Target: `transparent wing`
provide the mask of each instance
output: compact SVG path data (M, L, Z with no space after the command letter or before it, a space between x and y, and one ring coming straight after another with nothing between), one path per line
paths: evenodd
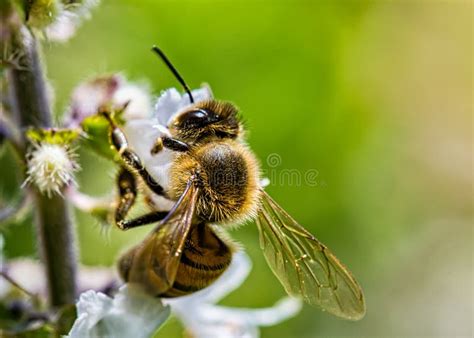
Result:
M155 228L142 243L137 249L134 258L133 270L131 271L129 281L143 284L145 281L148 291L158 295L166 291L173 285L179 265L184 244L192 225L196 202L199 189L193 183L193 177L188 182L185 190L170 212Z
M301 296L309 304L319 306L324 310L343 318L353 320L361 319L365 313L365 303L363 294L360 286L348 270L329 250L325 245L320 242L310 233L301 226L290 216L266 193L262 191L262 204L257 219L257 224L260 235L260 244L269 265L288 293L295 296Z

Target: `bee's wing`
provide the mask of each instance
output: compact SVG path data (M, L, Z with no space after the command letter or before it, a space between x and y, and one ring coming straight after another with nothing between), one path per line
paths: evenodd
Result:
M185 190L166 217L159 223L138 248L134 256L134 262L129 281L142 283L147 280L146 286L150 292L158 295L166 291L173 285L179 265L184 244L192 225L196 202L199 190L194 183L192 177L188 182Z
M273 271L290 295L301 296L309 304L319 306L323 309L337 316L352 320L361 319L365 313L365 303L363 294L360 286L348 270L328 249L325 245L320 242L289 215L266 193L262 191L262 203L257 220L257 224L260 235L260 244L268 263Z

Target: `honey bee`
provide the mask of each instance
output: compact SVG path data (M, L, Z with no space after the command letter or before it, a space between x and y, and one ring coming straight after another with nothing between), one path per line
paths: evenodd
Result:
M121 257L118 264L119 273L125 282L137 284L152 295L162 297L176 297L191 294L212 284L229 266L236 246L218 230L230 225L255 219L260 235L260 245L271 269L290 295L302 297L304 301L342 318L353 320L361 319L365 313L365 302L361 288L350 272L332 253L329 249L300 225L271 198L260 185L260 171L258 161L244 141L243 127L235 107L232 103L209 100L195 102L189 87L160 49L153 47L153 51L157 53L173 73L189 97L190 105L176 116L169 125L170 136L159 137L150 151L154 155L166 148L176 153L169 172L170 186L165 189L150 174L139 157L129 145L126 136L110 115L105 114L110 126L110 142L120 155L124 164L118 176L119 201L115 213L116 225L123 230L153 223L158 223L144 240ZM131 220L125 219L138 194L137 178L147 185L147 193L162 196L176 203L168 212L155 211Z

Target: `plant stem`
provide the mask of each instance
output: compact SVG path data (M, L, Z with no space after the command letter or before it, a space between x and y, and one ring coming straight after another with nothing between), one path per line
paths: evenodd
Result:
M51 112L43 73L38 53L37 43L35 37L24 25L12 38L12 48L19 53L20 57L18 61L19 65L10 67L9 87L12 101L12 110L20 113L16 115L18 121L16 121L21 128L32 126L37 127L52 127L52 123Z
M57 307L74 302L76 294L76 258L74 240L74 231L69 202L59 195L48 197L33 187L33 191L36 215L35 224L38 237L38 244L41 257L45 266L48 288L49 302L51 306ZM52 121L51 110L48 98L44 76L39 56L37 42L34 35L23 25L19 30L14 33L11 40L12 50L19 54L18 67L10 67L8 71L8 82L13 113L16 117L16 122L22 131L29 127L47 128L52 127ZM23 145L26 149L27 140L23 138Z
M48 283L49 301L52 306L59 306L74 303L76 292L76 261L73 226L71 216L70 204L61 195L54 195L50 198L36 190L36 204L37 210L35 220L36 226L40 241L41 256L44 261Z

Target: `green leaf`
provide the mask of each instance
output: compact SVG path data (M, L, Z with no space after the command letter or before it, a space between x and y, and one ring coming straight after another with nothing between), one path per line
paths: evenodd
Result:
M34 128L30 128L26 133L27 138L32 142L41 143L45 143L63 145L69 145L78 139L80 133L80 129L62 129L52 128L48 129Z
M77 313L76 306L73 304L69 304L64 306L58 311L56 325L57 332L62 335L66 335L70 330L72 328L73 324L77 317Z
M37 326L33 325L33 327L25 330L19 331L0 331L0 337L11 338L43 338L60 337L56 332L51 324L38 324Z
M109 124L105 117L99 114L97 114L85 118L80 125L87 136L81 142L86 146L90 148L99 155L113 161L116 161L117 155L116 151L114 150L109 141ZM123 114L123 108L121 110L109 113L118 125L123 125L124 121L122 116Z

